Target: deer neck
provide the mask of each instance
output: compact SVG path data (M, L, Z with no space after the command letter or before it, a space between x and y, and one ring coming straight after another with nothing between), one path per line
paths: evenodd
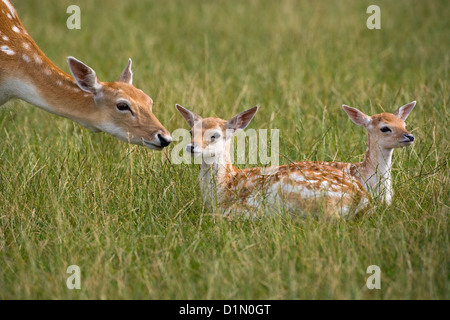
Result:
M2 1L0 5L6 5L10 16L1 18L0 25L0 104L14 98L18 98L54 114L71 119L90 129L96 130L93 119L100 120L98 112L92 94L84 92L78 87L73 78L54 65L45 55L29 35L17 16L14 10L8 1Z
M382 148L376 140L376 139L368 135L368 147L366 152L364 161L360 164L360 176L361 174L363 184L370 193L372 197L380 199L390 205L393 194L391 178L391 169L393 149Z
M96 106L93 95L83 91L77 85L72 77L62 71L51 62L43 65L37 69L33 66L23 68L23 76L19 79L11 79L7 82L13 87L15 98L19 98L44 110L59 116L65 117L77 122L91 130L98 131L92 119L100 120L98 113L98 106ZM38 55L34 58L38 59Z
M205 201L209 205L214 208L215 207L222 202L228 184L238 170L238 169L233 166L230 154L230 148L231 142L227 142L225 145L225 152L219 155L217 159L212 164L202 159L202 163L199 178L202 194Z

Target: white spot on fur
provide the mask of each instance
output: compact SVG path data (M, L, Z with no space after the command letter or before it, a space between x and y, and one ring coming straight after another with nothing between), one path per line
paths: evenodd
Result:
M340 199L345 198L343 197L348 197L349 195L347 193L343 192L339 191L341 192L328 191L324 193L327 197L334 197Z
M12 18L11 13L10 15L8 12L7 17L12 20Z
M58 80L57 83L58 86L62 86L63 84L61 80Z
M294 193L299 195L300 197L304 198L308 198L317 197L319 193L314 190L309 189L301 185L294 186L289 184L283 184L283 186L282 188L284 193Z
M41 63L42 65L42 60L37 54L34 58L35 62L40 65Z
M28 43L23 43L22 45L24 49L28 50L30 47Z
M293 174L292 173L291 177L294 181L299 182L305 181L306 180L304 176L303 175Z
M252 195L248 197L247 201L247 205L250 206L255 207L259 207L260 205L259 200L258 202L256 198L254 198L256 197Z
M9 9L12 15L15 16L15 12L14 8L10 3L8 0L2 0L4 3Z
M280 183L278 182L276 183L275 183L271 186L270 187L268 190L268 194L271 194L273 196L277 194L279 190Z
M13 55L16 53L7 46L2 46L1 45L0 50L8 55Z
M22 55L22 59L26 62L28 62L26 63L30 62L30 59L27 55L23 54L25 55Z
M2 39L5 41L9 41L9 38L5 35L1 37L3 38Z
M358 206L358 210L362 209L368 206L369 204L369 199L367 197L363 197L360 202Z
M340 214L342 217L346 217L349 213L350 209L349 206L344 205L342 206L341 206L340 210Z
M20 31L18 27L17 26L13 26L12 29L14 32L19 33Z
M45 69L44 72L46 75L51 75L51 70L49 69Z

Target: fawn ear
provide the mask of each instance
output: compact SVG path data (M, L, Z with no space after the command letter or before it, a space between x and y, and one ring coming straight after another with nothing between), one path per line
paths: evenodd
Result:
M350 107L346 105L342 106L344 110L350 118L356 125L365 127L370 123L371 119L371 118L362 112L355 108Z
M237 115L227 122L227 129L230 129L235 131L238 130L242 130L246 128L249 124L258 110L259 106L256 106L252 108Z
M95 95L99 93L102 87L98 79L94 70L85 64L78 60L73 57L68 57L67 61L72 74L79 88L86 92L91 93Z
M401 107L396 111L395 110L394 115L401 119L401 120L405 121L410 113L412 111L416 104L416 100L412 102L407 104Z
M133 79L132 65L132 61L130 57L127 67L122 71L122 72L118 80L120 82L128 83L128 84L132 85Z
M181 114L185 119L190 126L191 127L192 127L196 124L195 123L202 120L202 118L198 115L177 104L176 103L176 107Z

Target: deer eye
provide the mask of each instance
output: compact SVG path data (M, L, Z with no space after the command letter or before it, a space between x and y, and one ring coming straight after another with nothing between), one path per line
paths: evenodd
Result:
M124 102L120 102L116 104L116 106L118 110L123 112L124 111L128 111L133 115L134 115L133 110L132 112L131 108L128 103Z
M383 127L379 130L381 130L381 132L392 132L392 130L388 127Z
M210 141L211 139L211 142L215 141L216 139L220 138L220 134L216 133L217 134L212 135Z

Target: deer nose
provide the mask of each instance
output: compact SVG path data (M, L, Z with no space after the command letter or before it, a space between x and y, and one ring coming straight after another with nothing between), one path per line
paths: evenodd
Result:
M195 151L196 145L194 144L188 144L186 148L186 152L187 151L191 153L194 153Z
M415 139L415 137L411 134L407 134L406 133L405 138L409 139L409 141L413 142Z
M161 147L165 147L169 145L172 141L171 137L164 137L163 135L159 134L157 134L157 137L160 143Z

